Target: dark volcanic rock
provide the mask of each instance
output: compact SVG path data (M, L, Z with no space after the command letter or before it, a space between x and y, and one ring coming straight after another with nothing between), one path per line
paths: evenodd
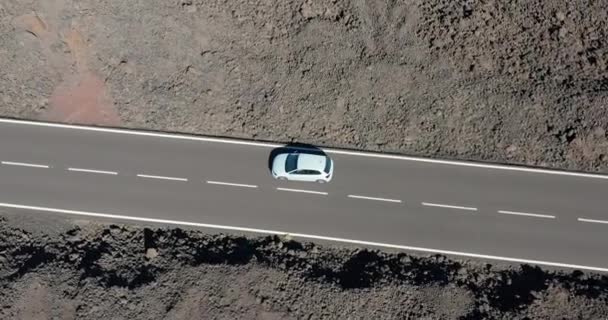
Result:
M11 226L9 221L1 220L0 228L0 318L27 318L35 314L45 317L100 319L108 318L145 319L246 318L250 319L379 318L429 318L434 319L525 318L542 319L567 318L599 319L608 316L608 276L579 272L555 272L528 265L515 266L508 268L454 260L441 256L418 256L365 249L344 249L320 246L272 237L253 238L225 235L212 235L177 229L151 229L111 225L95 225L65 228L65 232L52 239L39 232L33 232Z

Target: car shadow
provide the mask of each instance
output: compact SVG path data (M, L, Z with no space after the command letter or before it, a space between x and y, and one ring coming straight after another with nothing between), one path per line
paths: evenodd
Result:
M271 171L272 169L272 163L275 157L280 154L287 153L292 153L297 152L301 153L319 155L326 156L326 153L320 149L320 148L310 144L300 143L289 143L284 146L273 149L270 153L268 160L268 170Z

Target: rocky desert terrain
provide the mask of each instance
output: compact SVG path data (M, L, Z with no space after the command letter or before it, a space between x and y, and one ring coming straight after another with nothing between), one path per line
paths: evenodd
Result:
M444 158L495 162L608 173L608 1L576 0L159 0L1 0L0 5L0 116L61 122L147 129L381 151ZM0 319L608 319L608 276L572 270L550 270L528 265L507 265L450 258L306 243L287 239L148 226L125 225L50 217L38 213L0 212Z
M386 253L371 249L324 246L275 237L250 237L186 230L111 224L47 216L43 213L14 212L0 214L0 319L342 319L605 319L608 315L608 276L574 271L551 271L528 265L514 266L495 265L474 261L459 261L440 256L416 256L403 253Z
M386 151L427 156L513 163L590 171L608 170L608 75L608 1L477 0L229 0L81 0L4 0L0 4L0 116L140 128L279 141L295 141L320 145Z

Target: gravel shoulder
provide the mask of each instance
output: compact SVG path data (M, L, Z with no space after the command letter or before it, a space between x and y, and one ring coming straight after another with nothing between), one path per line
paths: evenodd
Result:
M0 115L5 116L78 123L86 123L280 141L297 141L320 145L395 152L436 157L493 161L591 171L608 170L608 91L607 64L608 3L604 1L479 0L337 1L306 0L264 1L183 0L170 2L158 0L121 1L115 0L85 1L57 0L44 2L12 0L0 4Z
M430 256L318 245L274 237L248 237L226 234L209 234L198 231L172 228L144 227L68 219L27 212L4 212L0 219L0 319L201 319L397 319L601 319L608 316L608 276L574 271L553 271L527 265L503 266L456 260L437 255Z

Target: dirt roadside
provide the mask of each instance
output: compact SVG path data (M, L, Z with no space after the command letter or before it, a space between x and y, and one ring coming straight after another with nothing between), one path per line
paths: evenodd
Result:
M0 214L0 319L333 319L602 319L608 317L608 276L588 273L548 271L526 265L509 267L448 259L442 256L414 256L405 254L322 246L274 237L249 238L220 234L205 234L195 230L164 229L97 223L84 220L76 221L34 213L14 212Z
M197 133L397 152L437 157L496 161L593 171L608 171L608 48L608 1L475 0L282 0L129 0L3 0L0 9L0 116ZM272 238L246 238L173 229L155 229L58 220L23 214L16 218L8 213L0 223L0 319L415 319L607 319L608 281L605 275L576 272L554 272L528 266L506 267L447 259L327 247Z
M0 3L0 115L67 122L88 123L284 141L290 141L441 157L496 161L604 172L608 167L608 89L607 64L608 1L479 0L329 1L314 0L256 1L192 0L168 1L68 0L36 1L10 0Z

